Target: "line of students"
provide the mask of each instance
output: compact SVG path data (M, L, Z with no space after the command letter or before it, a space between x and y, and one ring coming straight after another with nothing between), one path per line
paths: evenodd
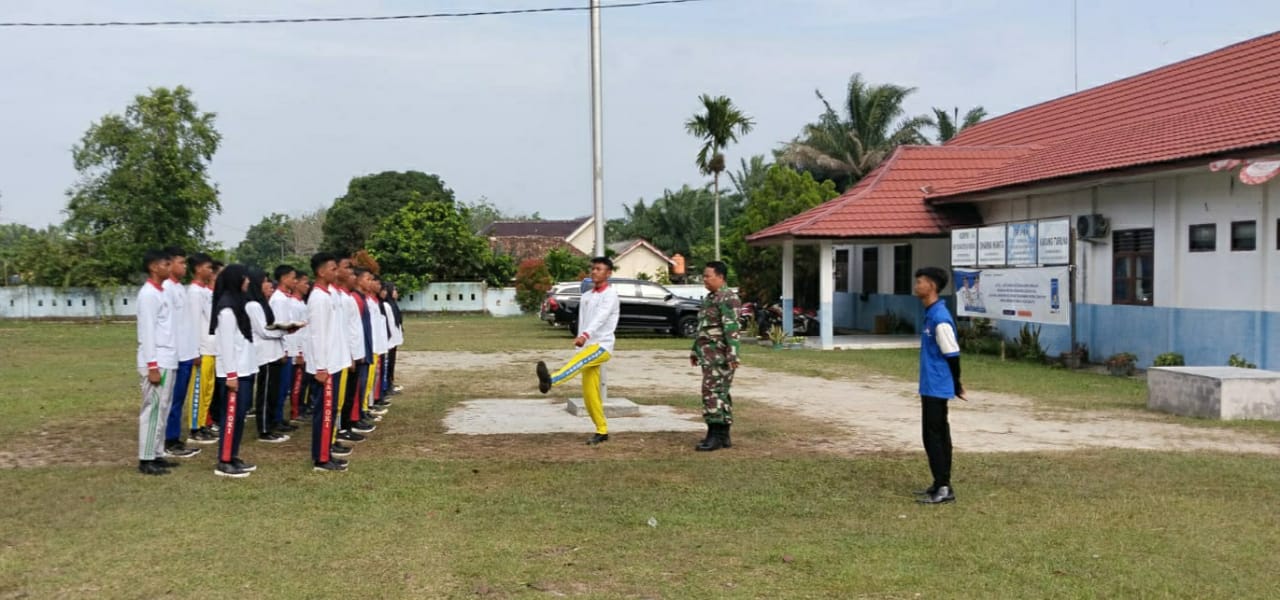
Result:
M187 258L180 248L148 251L142 260L149 277L138 293L138 369L141 376L142 402L139 419L139 472L150 475L166 474L179 464L168 458L192 458L202 451L185 443L218 444L215 475L244 478L257 468L240 457L240 443L251 406L259 442L282 443L309 417L313 419L312 458L316 471L342 471L348 466L343 457L352 451L340 441L361 442L391 406L387 397L399 391L394 382L395 349L403 342L402 319L393 285L380 282L375 274L352 267L350 260L319 253L312 259L312 268L317 274L315 287L290 265L277 266L270 279L263 271L235 264L225 267L202 253ZM189 263L192 273L191 285L182 287Z

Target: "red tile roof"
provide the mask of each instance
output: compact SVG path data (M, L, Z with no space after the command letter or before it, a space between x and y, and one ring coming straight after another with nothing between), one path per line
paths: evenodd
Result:
M901 146L874 171L842 195L819 206L749 236L748 242L780 237L893 237L941 234L953 227L978 223L977 214L969 209L928 206L923 200L925 186L935 186L972 177L1001 166L1030 152L1029 148Z
M976 215L943 210L946 202L970 200L974 194L1070 177L1251 150L1280 148L1280 36L1280 31L1221 49L1214 52L998 117L968 128L943 147L902 147L856 186L838 198L748 237L754 243L778 237L851 238L941 234Z
M975 125L954 138L947 146L1034 145L1040 148L1017 161L972 179L947 186L935 186L931 200L1090 173L1094 173L1280 144L1280 32L1236 44L1201 56L1035 106Z

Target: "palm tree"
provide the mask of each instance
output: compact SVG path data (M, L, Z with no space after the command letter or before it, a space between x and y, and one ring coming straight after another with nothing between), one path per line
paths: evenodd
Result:
M806 125L802 134L776 153L779 160L812 173L819 179L828 178L835 180L841 189L850 186L877 166L899 145L928 143L921 130L934 125L933 120L925 115L906 117L903 102L917 89L890 84L869 85L856 72L849 80L846 100L840 113L834 109L819 90L815 92L825 109L817 122Z
M935 124L937 131L937 140L938 144L944 144L953 138L960 132L978 123L986 117L987 113L982 106L977 106L965 113L964 119L960 121L958 107L953 108L953 113L949 113L944 109L936 108L932 109L936 117Z
M726 96L712 97L704 93L699 97L705 111L690 118L685 124L686 130L691 134L705 141L696 158L696 163L703 174L713 176L715 202L714 215L714 244L716 261L721 258L720 247L720 215L718 179L719 175L725 168L725 160L721 150L727 147L729 143L736 142L739 136L750 132L755 123L752 119L732 104L731 99Z

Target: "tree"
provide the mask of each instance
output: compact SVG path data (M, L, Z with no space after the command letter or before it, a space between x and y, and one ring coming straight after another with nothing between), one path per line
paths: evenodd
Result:
M944 144L953 138L961 131L978 123L986 117L987 113L983 107L977 106L966 112L963 120L960 119L958 107L953 108L953 113L949 113L945 110L936 107L932 109L935 116L934 124L937 131L937 143Z
M795 168L813 173L816 179L833 179L841 190L850 187L877 166L899 145L928 143L921 130L935 124L927 115L906 117L903 103L916 89L889 84L869 85L856 72L850 79L845 103L837 113L820 91L814 91L825 109L816 122L805 126L801 135L778 151L778 159Z
M192 248L202 246L211 216L221 210L216 187L208 181L208 167L222 139L214 127L215 113L200 112L187 88L179 86L172 90L161 87L136 97L123 116L111 113L92 125L71 153L81 180L69 192L67 231L74 237L84 238L104 276L116 281L131 281L140 270L138 260L146 249L174 245Z
M696 163L703 174L713 176L714 194L714 247L716 260L720 260L720 214L718 177L725 167L725 160L721 150L727 147L729 143L737 141L739 135L744 135L750 132L754 124L752 119L732 104L731 100L726 96L713 97L704 94L699 97L705 111L689 119L685 125L687 132L702 139L704 143L696 158Z
M321 208L289 219L289 235L294 253L307 259L300 264L308 264L310 257L319 251L323 244L323 228L327 213L327 209Z
M554 281L560 281L581 280L588 275L590 268L590 262L587 257L571 251L567 248L562 247L550 250L547 254L544 261L547 269Z
M483 196L477 200L466 205L470 215L470 219L473 231L479 233L494 222L503 221L537 221L542 219L537 212L530 215L507 213Z
M324 235L323 248L347 257L365 246L368 239L379 228L383 221L405 206L419 202L454 203L454 194L438 176L415 171L400 172L389 171L353 178L349 183L346 194L336 199L327 212L323 227Z
M544 260L535 258L530 258L521 262L517 268L515 277L516 285L517 302L523 312L532 312L539 310L541 303L552 286L554 280Z
M799 172L784 165L775 164L767 170L763 184L751 192L741 215L734 223L726 250L739 279L740 295L746 299L769 301L779 298L781 294L781 250L775 247L766 248L749 246L746 240L747 236L821 204L836 197L838 193L832 181L816 182L809 172ZM807 302L816 301L817 263L816 250L811 247L799 247L797 251L794 276L802 283L798 290L797 299Z
M610 222L607 238L613 242L635 239L645 239L667 254L681 253L686 259L686 265L700 265L714 258L714 240L713 219L715 196L707 188L692 188L687 185L676 191L664 190L662 196L647 205L643 199L630 206L624 205L624 217ZM741 210L742 197L735 195L725 198L723 215L728 223L734 222Z
M471 230L469 216L465 207L459 207L451 201L418 201L407 204L385 219L368 239L368 250L381 266L384 275L405 290L420 289L432 281L468 281L483 280L494 286L504 286L515 272L514 259L507 255L495 255L486 241Z
M21 224L11 223L13 224L0 224L0 277L0 286L9 285L16 282L12 281L15 276L20 281L20 275L22 268L21 262L23 249L30 239L38 234L36 230L28 226Z
M258 223L250 227L245 238L236 248L234 252L237 262L262 268L269 271L277 264L284 262L287 257L295 253L291 240L291 228L289 216L279 213L273 213L265 217Z

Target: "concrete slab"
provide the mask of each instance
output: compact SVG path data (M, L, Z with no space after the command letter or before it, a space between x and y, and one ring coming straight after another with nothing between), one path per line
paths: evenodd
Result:
M640 416L640 406L628 399L610 397L603 403L604 414L607 419L618 418L627 418ZM571 398L566 402L565 407L569 414L581 417L588 417L583 398Z
M1225 420L1248 419L1280 421L1280 372L1219 366L1215 367L1153 367L1147 371L1148 395L1148 408L1173 414Z
M448 434L475 435L566 433L590 432L593 426L586 417L573 416L566 411L564 401L556 399L479 399L461 402L442 419ZM671 431L676 432L700 432L705 430L705 424L697 412L678 412L675 407L659 405L638 405L639 416L609 420L610 433Z

